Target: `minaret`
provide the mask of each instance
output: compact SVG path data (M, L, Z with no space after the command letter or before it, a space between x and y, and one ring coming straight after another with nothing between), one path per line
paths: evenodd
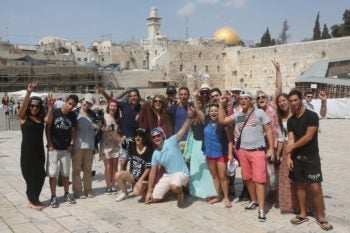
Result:
M155 38L160 35L161 18L159 17L158 16L157 8L156 7L152 7L150 13L149 18L147 18L148 32L148 39L152 39Z

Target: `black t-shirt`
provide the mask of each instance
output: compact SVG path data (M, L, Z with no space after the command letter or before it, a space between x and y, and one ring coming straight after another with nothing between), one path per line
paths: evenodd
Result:
M129 158L130 164L130 172L133 176L136 181L141 177L146 168L151 168L151 162L153 151L152 147L151 146L147 146L145 152L142 153L144 154L140 154L137 152L136 145L135 143L134 145L131 149L131 154Z
M293 132L295 142L305 135L308 127L318 127L319 125L319 120L318 115L314 112L307 109L306 108L304 113L301 117L297 118L294 114L291 118L290 117L287 123L288 132ZM309 157L313 157L318 156L319 152L318 145L318 132L316 132L311 140L306 144L300 147L293 150L292 155L294 156L301 155Z
M51 133L51 139L54 149L62 150L66 150L69 146L71 141L71 129L77 127L77 118L74 112L70 112L66 115L62 113L61 109L54 109L53 112L53 119L50 131Z

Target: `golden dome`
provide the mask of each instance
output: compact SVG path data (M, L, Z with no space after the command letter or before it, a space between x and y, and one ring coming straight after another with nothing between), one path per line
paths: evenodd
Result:
M226 45L232 45L239 44L240 40L239 36L238 35L235 30L229 27L223 27L219 29L214 33L214 38L218 40L224 40Z

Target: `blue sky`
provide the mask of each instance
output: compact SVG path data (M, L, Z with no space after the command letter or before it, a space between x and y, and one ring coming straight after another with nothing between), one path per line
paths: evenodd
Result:
M329 29L332 25L343 22L342 15L346 9L350 9L350 0L345 0L2 0L0 11L0 36L4 39L14 43L37 44L40 38L47 35L51 35L80 41L89 46L92 41L111 38L116 42L128 41L132 39L137 40L147 38L147 32L146 19L152 6L156 6L162 21L161 34L167 36L171 39L186 39L186 17L188 21L188 28L189 36L193 38L204 37L211 37L216 30L223 26L229 26L235 29L242 39L260 43L260 39L268 26L273 38L277 37L281 30L283 21L287 19L290 26L289 32L291 35L290 42L297 42L305 38L312 37L312 32L318 10L320 14L320 25L326 23Z

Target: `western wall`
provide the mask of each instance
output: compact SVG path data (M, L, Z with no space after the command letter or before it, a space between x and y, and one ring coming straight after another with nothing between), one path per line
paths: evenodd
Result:
M337 38L324 40L305 42L274 46L259 48L248 48L239 46L226 48L226 55L224 60L225 68L225 89L228 89L235 85L239 85L243 88L254 93L260 89L265 91L269 94L273 94L275 86L275 69L270 60L275 59L280 62L281 68L283 87L283 91L287 92L295 86L294 83L302 73L310 67L314 63L322 59L328 59L339 58L350 59L350 37ZM212 84L218 83L216 79L208 81Z

